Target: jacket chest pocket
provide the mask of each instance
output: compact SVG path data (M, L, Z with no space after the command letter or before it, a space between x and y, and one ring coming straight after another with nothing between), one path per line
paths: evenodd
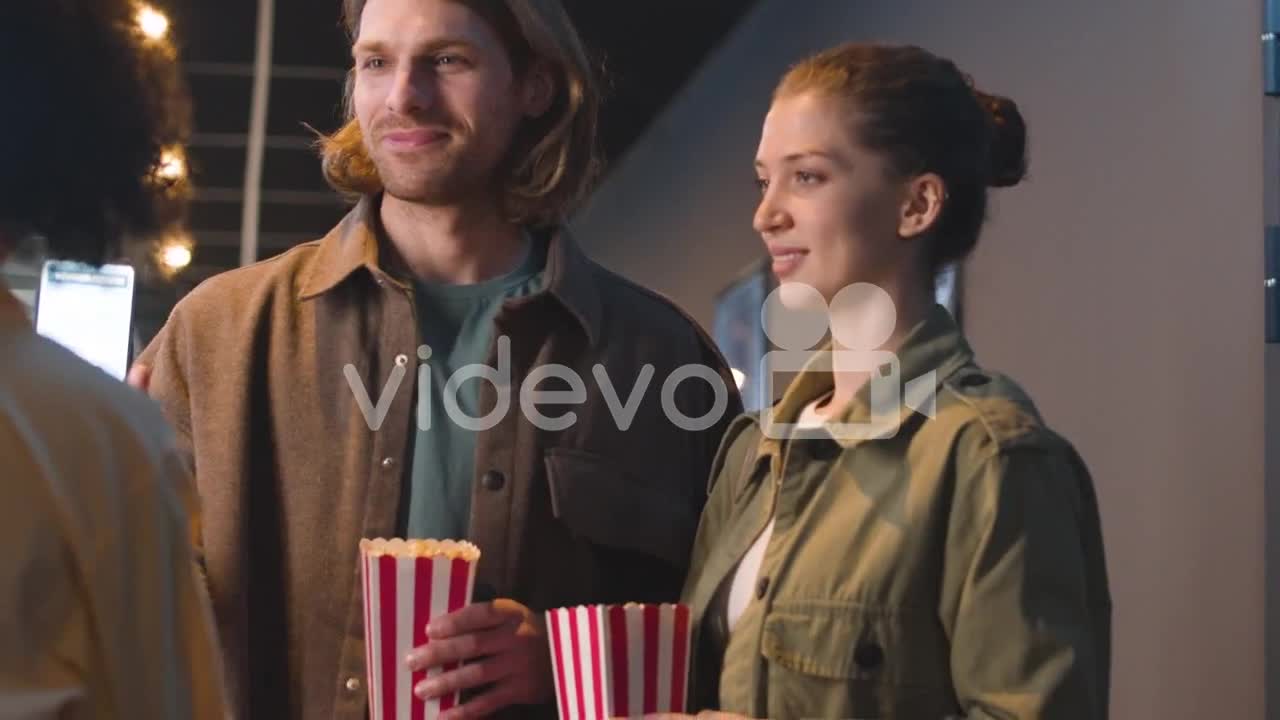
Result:
M837 717L861 720L940 718L959 713L949 679L947 641L938 620L927 611L875 607L843 602L778 602L771 609L764 622L761 647L764 663L768 717Z
M553 516L565 527L589 565L579 572L595 579L592 602L671 602L677 599L687 566L697 520L697 504L672 479L634 476L606 458L580 450L552 449L545 456Z

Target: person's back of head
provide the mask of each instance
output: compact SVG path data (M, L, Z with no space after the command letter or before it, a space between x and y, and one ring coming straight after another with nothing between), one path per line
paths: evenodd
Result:
M186 141L189 125L189 100L181 81L173 48L165 38L150 38L138 20L144 6L132 0L41 0L37 2L8 2L0 5L0 65L6 69L5 99L9 110L0 116L0 253L30 234L46 238L50 256L99 264L110 257L124 235L150 236L182 218L188 191L183 183L167 184L154 174L164 149Z
M0 717L226 718L218 648L192 551L193 489L177 444L154 403L34 332L24 317L11 322L15 299L0 285L0 457L4 458L4 483L0 484L0 539L9 550L0 563L0 636L22 640L0 644ZM190 109L171 44L143 22L145 7L130 0L42 0L0 3L0 62L6 70L6 111L0 118L0 257L29 235L43 236L52 257L98 264L110 259L125 236L145 237L165 230L184 215L187 190L184 182L167 183L159 169L163 155L186 139Z

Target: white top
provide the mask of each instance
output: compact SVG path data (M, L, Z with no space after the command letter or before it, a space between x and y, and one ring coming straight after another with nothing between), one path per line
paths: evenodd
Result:
M739 563L732 580L728 595L726 609L726 626L731 632L755 595L755 587L765 553L774 529L775 522L772 518ZM819 399L804 407L795 425L801 429L811 429L821 427L826 420L816 409L824 399Z
M192 557L194 490L177 454L173 438L151 401L33 332L19 301L0 283L0 640L0 718L7 720L225 718L221 666L213 636L208 602Z

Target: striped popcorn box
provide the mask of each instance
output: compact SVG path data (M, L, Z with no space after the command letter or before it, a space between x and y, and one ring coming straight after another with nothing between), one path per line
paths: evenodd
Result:
M427 645L426 627L431 619L462 609L470 603L480 551L470 543L451 541L391 539L362 539L360 543L364 592L365 634L370 720L429 720L460 703L457 694L425 703L412 694L412 688L425 679L457 668L448 666L425 672L410 672L405 658L412 648Z
M607 718L638 717L648 712L685 712L690 649L690 610L684 605L649 605L630 604L623 606L593 605L547 611L547 618L560 720L601 720Z

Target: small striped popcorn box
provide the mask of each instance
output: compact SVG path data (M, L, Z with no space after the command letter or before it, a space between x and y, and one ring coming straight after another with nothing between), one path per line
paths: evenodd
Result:
M473 544L453 541L385 539L365 539L360 542L364 596L365 638L370 720L431 720L459 703L458 694L424 703L412 694L413 687L428 677L455 669L448 666L426 672L410 672L405 658L412 648L428 644L425 628L431 619L462 609L471 602L479 551Z
M546 613L560 720L597 720L632 717L655 712L685 712L687 701L687 678L690 656L690 610L684 605L649 605L629 604L624 606L594 605L552 610Z

